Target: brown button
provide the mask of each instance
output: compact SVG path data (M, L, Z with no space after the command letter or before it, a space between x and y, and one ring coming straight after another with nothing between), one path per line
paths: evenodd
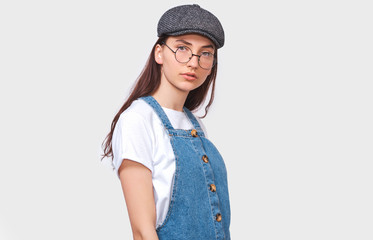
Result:
M210 191L215 192L216 190L216 186L213 184L211 184L210 187Z
M222 217L220 213L219 212L216 216L216 221L220 222L222 219Z
M197 130L193 129L191 132L191 134L193 137L197 137L198 135L197 134Z
M205 163L208 163L209 161L207 156L205 154L204 156L203 154L202 159Z

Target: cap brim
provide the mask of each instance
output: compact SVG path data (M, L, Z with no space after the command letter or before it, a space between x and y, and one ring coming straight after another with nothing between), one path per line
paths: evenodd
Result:
M185 30L174 32L164 34L164 35L177 36L186 34L193 33L199 34L208 38L214 43L217 49L218 49L222 47L215 38L211 35L203 31L190 29L191 30Z

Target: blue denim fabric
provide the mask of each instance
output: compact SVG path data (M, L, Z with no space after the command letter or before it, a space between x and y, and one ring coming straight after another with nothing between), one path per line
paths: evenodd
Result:
M167 116L157 101L152 96L140 97L147 102L156 112L160 118L170 137L170 141L174 151L176 168L172 195L171 200L166 218L161 226L156 229L158 236L160 240L204 240L221 239L230 240L230 208L226 168L222 157L214 145L205 136L203 131L194 115L185 107L183 109L197 131L197 136L192 136L192 130L176 129L173 128ZM216 191L210 189L210 185L215 183ZM208 158L208 162L202 161L205 154ZM221 214L221 221L219 221L217 214Z

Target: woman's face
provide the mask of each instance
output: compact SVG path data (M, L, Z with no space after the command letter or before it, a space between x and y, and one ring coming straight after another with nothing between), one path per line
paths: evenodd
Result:
M180 61L180 56L189 56L189 48L192 54L203 55L204 61L215 53L215 46L211 40L198 34L187 34L185 35L168 37L164 45L157 45L155 52L155 59L157 63L161 65L161 84L166 85L170 88L185 92L188 92L197 88L203 84L207 77L211 73L211 69L205 69L200 66L200 63L203 67L207 67L199 62L198 56L194 56L186 63L182 63L176 60L174 51L179 51L178 56ZM201 56L201 61L203 61ZM188 57L186 57L187 61Z

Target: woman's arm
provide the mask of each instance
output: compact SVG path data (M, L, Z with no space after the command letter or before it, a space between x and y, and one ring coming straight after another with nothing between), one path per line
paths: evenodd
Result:
M152 174L150 170L142 164L126 159L124 159L118 171L126 203L133 234L134 240L159 240L155 229L156 223L156 211L153 191L152 178Z

